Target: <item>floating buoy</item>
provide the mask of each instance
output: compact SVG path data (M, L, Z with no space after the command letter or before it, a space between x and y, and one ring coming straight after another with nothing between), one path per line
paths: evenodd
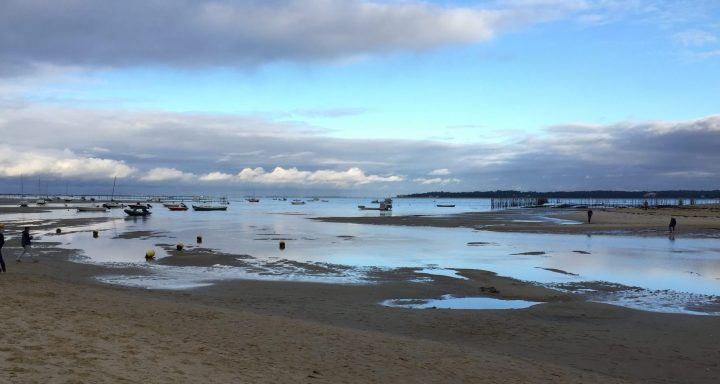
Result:
M99 234L100 233L96 230L93 230L93 238L98 238Z
M148 260L153 260L155 257L155 251L153 249L149 249L146 253L145 257L147 261Z
M280 250L284 250L286 246L285 241L280 241L279 244L279 248Z
M60 228L57 228L56 230L56 234L60 234L62 232Z
M203 239L201 235L198 235L196 239L196 241L198 244L202 243Z
M176 248L178 251L182 251L184 247L184 244L180 243L179 242L176 246Z

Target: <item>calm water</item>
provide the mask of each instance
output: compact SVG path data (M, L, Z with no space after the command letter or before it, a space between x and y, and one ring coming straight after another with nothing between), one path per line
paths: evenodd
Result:
M60 237L48 232L45 239L62 242L64 247L83 250L84 261L112 265L136 264L145 267L150 276L112 276L104 278L107 282L151 288L181 289L212 284L213 280L233 278L302 280L344 283L366 283L365 276L369 267L393 268L410 267L427 274L457 277L455 269L479 269L495 271L500 275L547 284L602 281L644 288L631 294L606 295L594 299L632 307L669 312L689 312L688 307L714 301L720 293L720 243L715 239L694 239L651 237L562 235L496 233L459 228L400 227L316 222L307 218L321 216L377 216L381 212L357 210L357 205L372 205L369 199L331 199L327 202L309 201L305 205L295 206L286 201L263 200L258 204L234 200L226 212L171 212L157 203L150 218L129 219L120 209L105 213L78 213L73 210L59 210L51 213L3 215L2 221L16 221L30 225L41 219L110 216L116 219L102 225L64 230ZM252 255L253 268L217 266L207 268L191 267L171 267L145 263L144 252L152 247L162 258L165 254L157 244L183 243L192 246L197 235L203 235L203 246L227 253ZM490 210L489 200L395 199L393 215L431 214L435 215ZM349 266L320 273L286 261ZM127 231L152 231L155 237L126 240L113 238ZM94 240L89 232L92 228L100 230L100 237ZM279 239L286 241L287 247L283 252L277 248ZM437 208L435 204L456 204L456 208ZM478 246L467 246L472 242L488 243ZM548 269L561 270L575 275L563 274ZM543 254L521 255L530 252Z

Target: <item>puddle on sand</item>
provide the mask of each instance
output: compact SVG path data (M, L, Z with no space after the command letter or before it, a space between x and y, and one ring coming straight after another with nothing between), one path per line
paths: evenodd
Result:
M479 310L502 309L524 309L539 304L543 302L535 302L520 300L504 300L492 298L480 297L455 297L451 295L444 295L439 299L392 299L383 301L381 305L390 307L394 307L416 309L464 309Z
M469 279L461 275L455 270L450 269L432 268L425 268L414 271L417 273L432 275L442 276L454 278L463 280L467 280Z

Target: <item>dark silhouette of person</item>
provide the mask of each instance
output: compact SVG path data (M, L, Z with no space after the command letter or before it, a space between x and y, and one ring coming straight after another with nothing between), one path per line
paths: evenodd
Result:
M643 209L646 210L648 209L648 205L649 205L647 200L646 199L643 203Z
M2 254L2 248L4 245L5 241L3 232L4 226L3 224L0 224L0 269L4 274L6 271L6 267Z
M591 222L592 214L593 216L593 212L590 208L587 212L588 222L589 223Z
M16 262L20 262L22 257L27 254L31 258L34 263L37 263L38 261L33 254L31 250L32 246L31 245L31 241L34 237L29 234L29 227L25 227L21 235L21 245L23 248L23 252L16 257Z
M673 217L671 217L669 225L669 232L673 233L675 232L675 228L677 223L676 219Z

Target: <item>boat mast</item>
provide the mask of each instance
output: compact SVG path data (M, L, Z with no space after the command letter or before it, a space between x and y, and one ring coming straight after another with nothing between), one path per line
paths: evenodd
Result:
M111 200L112 201L114 201L114 197L115 187L117 176L114 177L113 186Z

